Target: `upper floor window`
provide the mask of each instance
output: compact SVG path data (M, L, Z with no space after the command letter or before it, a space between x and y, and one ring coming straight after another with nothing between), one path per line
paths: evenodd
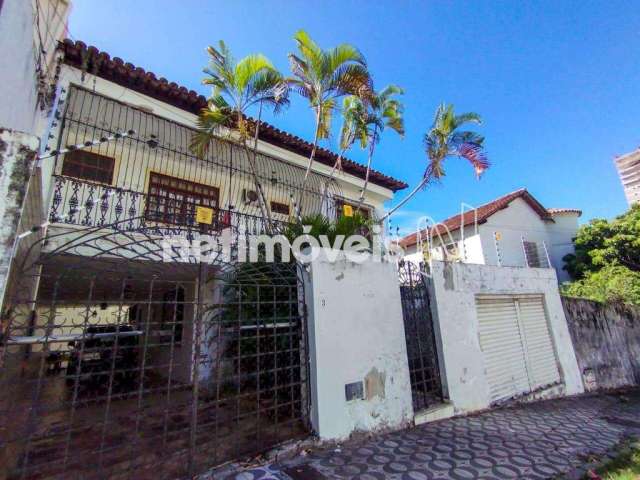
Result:
M289 216L290 212L290 208L288 204L272 201L270 203L271 211L274 213L285 215Z
M549 266L546 260L541 253L539 247L537 243L532 241L523 241L523 246L525 254L527 266L533 268L545 268Z
M114 158L83 150L76 150L65 154L62 169L62 175L95 182L107 184L111 184L113 180L113 176L115 160Z
M151 172L149 180L148 199L146 213L146 217L151 220L166 223L181 225L195 225L196 213L196 207L201 206L217 210L219 199L219 192L218 188L164 175Z

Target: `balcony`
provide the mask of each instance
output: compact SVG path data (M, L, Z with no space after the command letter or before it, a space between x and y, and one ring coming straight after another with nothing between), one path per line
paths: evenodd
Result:
M161 203L156 196L123 188L80 180L69 176L53 175L53 200L49 214L49 222L53 224L73 225L90 228L101 227L123 232L138 232L155 235L200 234L218 234L228 227L234 233L248 235L268 234L267 222L262 216L239 212L232 209L215 208L211 223L197 223L196 218L196 209L199 205L185 200L171 200ZM272 219L273 231L282 232L288 225L287 221Z

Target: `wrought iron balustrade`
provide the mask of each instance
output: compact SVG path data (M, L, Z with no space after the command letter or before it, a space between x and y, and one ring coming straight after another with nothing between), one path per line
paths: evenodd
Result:
M197 232L214 234L228 228L237 233L256 235L268 233L267 222L264 217L226 209L214 209L211 224L197 222L195 216L197 204L176 201L171 207L177 212L172 214L169 222L159 222L154 219L161 217L153 208L170 208L166 204L159 206L157 202L149 202L151 196L145 193L103 184L89 182L56 174L53 178L53 200L49 214L49 222L87 227L101 227L130 232L155 232L161 235L192 230ZM288 222L272 220L273 230L280 232L287 228Z

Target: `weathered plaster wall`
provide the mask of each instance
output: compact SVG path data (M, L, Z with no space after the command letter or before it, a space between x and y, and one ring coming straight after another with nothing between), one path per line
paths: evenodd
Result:
M440 352L444 387L457 412L468 412L490 407L489 387L485 375L484 358L480 347L475 299L476 295L501 294L507 295L526 294L543 294L553 342L557 353L560 372L567 394L581 393L583 389L580 375L558 290L554 269L534 269L511 267L502 267L433 261L432 276L429 283L431 293L433 314L440 333Z
M39 232L24 238L16 245L16 237L36 225L40 225L42 218L41 198L38 190L39 182L29 182L38 145L38 139L30 135L9 130L0 129L0 285L0 303L2 303L12 264L12 256L15 252L16 257L13 261L13 265L26 261L25 256L30 255L36 255L30 247L38 242ZM14 253L14 244L17 248Z
M321 257L311 264L305 278L305 297L309 314L310 377L311 382L312 408L311 417L314 428L322 439L344 439L354 432L365 432L399 428L413 421L412 401L397 271L394 263L381 263L369 262L358 264L347 261L342 254L336 262L329 262L323 249ZM348 401L345 397L345 384L362 381L364 398Z
M587 300L562 297L562 300L578 362L583 378L586 391L634 385L640 385L640 309L619 304L603 304Z

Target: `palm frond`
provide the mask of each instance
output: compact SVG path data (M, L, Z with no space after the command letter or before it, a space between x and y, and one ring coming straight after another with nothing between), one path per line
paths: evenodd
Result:
M482 124L482 120L479 114L472 112L468 112L454 116L454 121L457 128L462 125L466 123Z
M318 126L319 138L324 139L328 138L330 133L331 123L334 108L335 108L335 99L328 99L320 104L320 121Z
M268 70L275 71L274 67L268 59L263 54L255 54L244 57L236 64L234 70L234 81L237 91L243 91L253 82L255 77Z
M358 64L361 66L366 68L366 62L365 58L357 48L349 44L342 44L327 51L324 56L323 75L329 77L335 72L346 64Z
M313 41L307 32L303 30L299 30L294 35L294 40L295 40L299 51L302 57L306 60L307 66L319 75L322 70L324 53L320 47ZM306 72L310 71L308 67Z
M457 155L469 161L473 167L478 178L488 169L490 165L485 152L481 145L470 143L464 143L457 148Z
M199 115L196 122L196 130L191 139L190 148L193 153L200 158L204 158L209 150L211 142L222 127L228 125L230 118L229 110L215 108L207 108L202 110Z
M326 90L330 92L331 96L356 95L362 98L366 98L373 90L373 84L369 72L364 65L350 63L352 64L345 64L335 70L328 81Z

